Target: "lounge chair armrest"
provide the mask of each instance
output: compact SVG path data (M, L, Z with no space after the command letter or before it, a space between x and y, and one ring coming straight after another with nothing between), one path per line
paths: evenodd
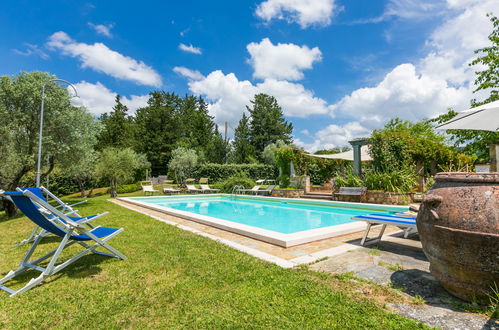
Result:
M77 202L73 204L68 205L71 207L81 204L88 202L88 200L84 200L82 201Z

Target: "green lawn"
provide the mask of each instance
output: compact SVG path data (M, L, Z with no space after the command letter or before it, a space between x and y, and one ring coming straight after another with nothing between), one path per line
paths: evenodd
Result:
M111 213L95 222L101 225L126 228L124 232L112 240L111 244L127 255L129 259L124 261L93 255L86 256L39 286L14 298L9 298L6 292L0 292L0 328L162 328L166 327L181 328L318 328L377 328L381 329L422 328L423 325L386 311L380 306L349 289L348 280L310 271L306 269L282 269L206 238L187 232L108 202L106 196L91 199L87 205L79 207L83 214L106 211ZM31 222L24 218L8 220L0 218L0 275L16 267L27 247L13 248L12 244L24 238L32 228ZM44 250L54 247L54 241L51 237L42 245Z

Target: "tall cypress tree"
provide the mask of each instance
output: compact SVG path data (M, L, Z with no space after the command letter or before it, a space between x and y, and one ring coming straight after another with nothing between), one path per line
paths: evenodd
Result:
M237 128L235 129L234 150L234 162L239 163L250 163L255 162L255 150L250 141L251 136L250 123L249 116L248 118L244 112L243 115L238 124Z
M127 115L128 109L120 100L120 95L116 95L115 101L116 103L112 110L109 114L105 113L99 118L103 124L103 128L98 137L96 148L97 150L101 150L107 147L112 147L123 148L130 147L134 144L133 133L133 120Z
M264 94L257 94L251 102L253 107L247 107L251 117L250 129L251 143L260 156L266 146L279 140L281 140L288 144L292 143L292 138L291 136L293 128L292 124L285 119L281 108L274 97Z

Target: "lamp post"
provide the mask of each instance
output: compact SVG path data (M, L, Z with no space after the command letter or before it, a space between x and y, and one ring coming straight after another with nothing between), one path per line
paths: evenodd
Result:
M40 185L40 176L42 147L43 122L44 114L44 104L45 88L48 83L53 82L62 82L72 87L75 92L75 96L78 97L76 88L69 82L65 80L61 79L52 79L48 81L42 86L41 104L40 121L40 128L38 146L38 158L37 163L36 182L36 186L39 187Z

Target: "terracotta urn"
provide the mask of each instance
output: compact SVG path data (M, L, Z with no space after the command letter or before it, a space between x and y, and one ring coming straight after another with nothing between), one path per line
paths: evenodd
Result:
M430 262L430 271L450 293L464 300L471 301L475 300L488 303L488 296L496 284L499 288L499 172L493 173L438 173L435 178L435 183L423 200L417 219L417 226L424 251Z

